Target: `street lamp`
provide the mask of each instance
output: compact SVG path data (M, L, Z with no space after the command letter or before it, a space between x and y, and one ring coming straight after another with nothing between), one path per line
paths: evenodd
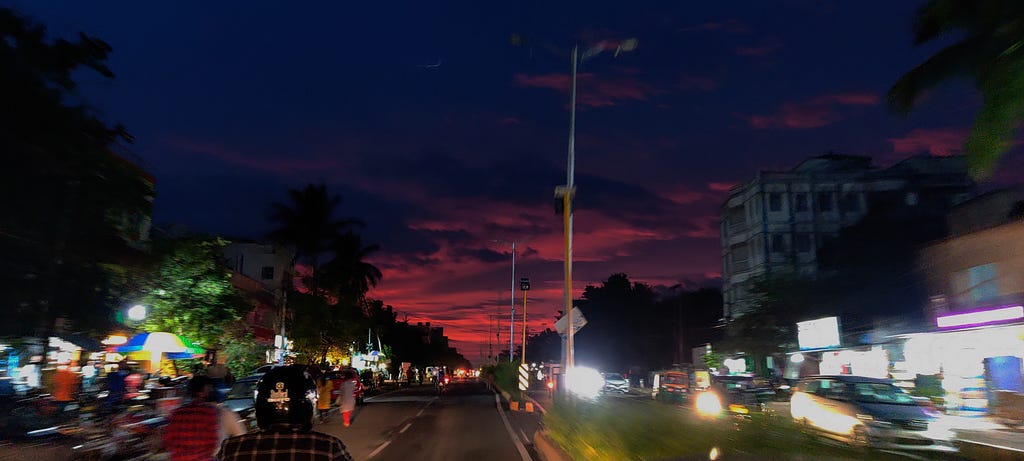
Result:
M516 242L507 242L500 240L492 240L493 242L502 243L511 243L511 301L510 324L510 335L509 340L510 344L509 353L509 363L512 363L514 354L514 344L515 334L514 330L516 309L515 300L516 281L515 276L515 266Z
M572 203L575 193L574 175L575 161L575 136L576 114L577 68L579 63L597 55L609 48L609 44L603 41L597 45L588 49L580 59L578 45L574 45L571 54L570 103L570 121L568 147L567 174L567 185L555 187L555 197L561 200L560 207L563 215L564 235L564 311L566 316L567 334L564 370L568 370L574 366L574 324L572 312L572 264L573 220ZM636 38L629 38L614 46L616 58L621 52L628 52L636 49L638 42Z
M141 321L145 319L147 314L147 310L146 306L139 304L130 307L127 312L127 315L129 319L136 322Z

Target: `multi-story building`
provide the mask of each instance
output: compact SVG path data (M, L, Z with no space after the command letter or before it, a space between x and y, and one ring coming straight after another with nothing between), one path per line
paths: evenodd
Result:
M923 276L931 301L928 316L933 317L954 312L1024 304L1024 193L1018 190L1000 190L979 196L954 208L948 218L951 236L922 249L919 254L919 270Z
M813 277L818 274L818 250L843 229L860 221L875 203L898 201L943 217L951 206L969 198L974 186L966 172L965 159L959 156L949 157L922 156L910 158L885 169L872 166L870 157L829 154L808 159L788 171L761 171L750 181L733 187L721 211L721 232L724 315L727 319L743 313L750 303L749 291L755 277L774 271L790 271L801 276Z
M293 252L280 245L261 243L236 242L228 245L224 248L225 263L232 272L232 284L243 293L254 308L246 317L247 326L257 340L265 344L273 344L274 336L280 329L279 319L289 282L294 275Z

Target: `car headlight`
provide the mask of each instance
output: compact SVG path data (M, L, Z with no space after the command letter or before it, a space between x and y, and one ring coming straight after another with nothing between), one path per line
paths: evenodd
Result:
M722 409L721 400L714 392L707 391L699 394L696 399L695 405L698 413L705 416L716 416L721 413Z

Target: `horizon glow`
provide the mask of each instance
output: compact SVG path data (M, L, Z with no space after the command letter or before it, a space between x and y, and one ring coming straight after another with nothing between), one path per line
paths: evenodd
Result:
M999 322L1019 319L1024 318L1024 306L1017 305L1007 307L952 314L936 317L936 323L939 328L946 328L976 326Z

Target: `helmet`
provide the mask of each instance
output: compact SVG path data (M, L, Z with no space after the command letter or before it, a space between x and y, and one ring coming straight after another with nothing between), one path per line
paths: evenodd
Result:
M260 429L267 430L273 427L290 429L294 431L311 431L317 397L317 388L314 380L304 367L295 365L271 368L260 380L257 385L255 408L257 423Z

